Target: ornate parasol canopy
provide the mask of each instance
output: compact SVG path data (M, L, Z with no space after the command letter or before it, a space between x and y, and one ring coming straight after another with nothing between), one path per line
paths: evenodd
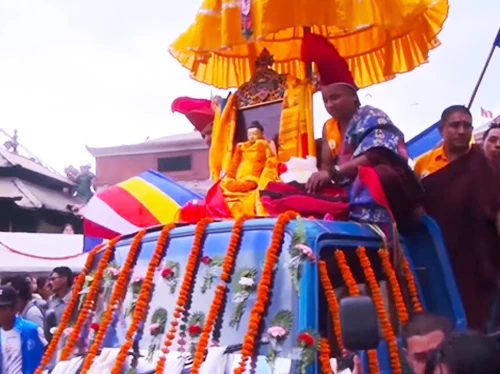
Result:
M440 44L437 37L448 14L448 0L397 0L375 1L343 0L317 0L313 2L301 0L204 0L196 16L196 20L170 47L170 52L182 65L190 70L193 79L222 89L239 86L249 80L253 74L255 59L265 47L274 57L273 69L280 73L289 73L300 79L305 77L304 65L300 58L301 39L306 31L324 35L336 46L342 56L346 58L359 88L392 79L396 74L407 72L428 61L428 52Z

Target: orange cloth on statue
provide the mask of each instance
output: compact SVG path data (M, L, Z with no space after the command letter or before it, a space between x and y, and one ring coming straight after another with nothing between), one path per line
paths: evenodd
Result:
M340 150L343 141L342 136L340 129L340 126L337 120L331 118L325 123L323 131L323 137L325 137L328 143L328 145L333 156L336 157Z
M277 172L277 158L266 140L258 140L253 144L248 142L240 143L237 145L226 175L222 181L220 187L224 195L228 207L234 217L244 214L251 215L267 215L260 204L259 190L264 188L271 181L279 180Z

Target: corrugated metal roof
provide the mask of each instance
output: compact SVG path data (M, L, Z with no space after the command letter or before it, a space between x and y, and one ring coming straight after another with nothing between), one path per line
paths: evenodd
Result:
M70 205L81 204L81 201L63 192L41 186L18 178L7 177L5 178L0 178L0 198L13 199L18 206L27 209L38 209L43 208L67 213L71 213L67 206Z
M18 166L24 169L29 170L33 172L62 182L68 185L73 185L73 183L66 178L50 170L44 166L30 159L14 153L8 151L0 146L0 168L9 168L13 167Z

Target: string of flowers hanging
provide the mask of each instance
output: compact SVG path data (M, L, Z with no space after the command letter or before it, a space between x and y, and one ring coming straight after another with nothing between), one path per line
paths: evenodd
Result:
M234 374L243 374L245 371L246 363L252 355L255 349L256 340L263 317L267 308L270 295L270 290L272 282L275 266L278 260L286 227L290 220L295 219L299 214L295 212L287 212L278 216L274 228L270 245L267 250L264 265L262 271L260 280L257 287L257 298L251 310L247 329L243 341L239 366L234 370Z
M356 252L360 261L360 264L371 292L373 302L378 315L382 330L383 335L387 343L392 371L395 374L402 374L401 363L399 357L399 353L396 338L390 321L387 313L385 309L381 291L369 259L366 253L366 249L363 247L359 247Z
M138 257L140 251L142 239L146 233L146 230L140 230L134 237L126 258L119 275L114 288L107 308L101 320L100 326L93 343L90 347L82 365L81 374L86 374L95 360L106 332L111 322L115 305L122 301L125 296L129 280Z
M79 298L80 294L85 282L85 278L90 272L94 260L96 256L106 244L100 244L90 251L85 262L83 269L77 277L72 292L70 300L62 315L60 322L41 360L40 364L34 374L41 374L46 366L50 361L58 347L60 339L67 327ZM114 247L119 238L117 238L108 243L108 247Z
M149 307L149 302L153 288L153 281L155 273L165 255L167 248L167 243L169 239L170 232L175 226L175 224L170 224L168 225L164 225L159 235L156 246L151 259L149 263L145 278L140 291L139 297L137 301L136 307L133 313L131 322L127 330L125 337L125 341L122 345L111 372L113 374L120 374L124 363L133 344L134 333L139 329L140 323L144 321L148 313Z
M321 339L320 337L319 355L319 359L321 371L322 374L331 374L333 373L332 368L330 362L330 347L329 343L327 339L322 337Z
M226 285L229 281L234 268L238 251L240 245L244 222L247 218L247 216L240 216L235 221L233 226L231 235L226 253L222 263L222 269L220 277L222 283L217 286L210 308L208 315L206 320L198 343L196 347L193 361L193 365L191 369L191 374L198 374L200 368L203 362L205 355L205 350L207 349L209 342L209 337L221 310L226 292Z
M342 340L340 319L339 316L339 304L331 283L326 265L325 261L319 261L318 266L320 280L325 296L330 313L334 330L339 348L341 351L345 348ZM328 339L325 343L328 344Z
M169 352L177 330L178 322L185 310L185 305L188 299L192 286L195 275L195 270L200 257L206 226L213 220L209 218L204 218L197 223L195 230L192 249L189 255L185 269L185 274L183 278L175 309L173 314L173 318L170 324L170 328L163 343L162 354L160 356L155 369L155 374L163 374L166 360L166 356Z
M399 319L402 325L405 325L408 321L409 316L397 277L394 269L391 262L389 252L385 249L379 249L379 256L381 259L383 270L387 277L392 292L392 296L394 301Z
M414 312L420 312L423 310L415 280L408 261L406 257L403 255L402 262L403 273L406 280L411 299Z
M344 252L340 250L335 250L335 258L345 284L347 286L348 292L350 296L359 296L360 294L358 286L356 281L352 274L351 270L346 260ZM379 366L377 354L376 350L367 350L369 369L369 374L379 374Z
M114 252L115 245L119 238L116 238L109 243L105 251L94 275L94 278L90 286L86 297L82 307L79 311L78 317L70 336L69 336L61 353L60 360L64 361L69 359L74 347L80 336L81 330L89 315L96 301L102 277L107 266Z

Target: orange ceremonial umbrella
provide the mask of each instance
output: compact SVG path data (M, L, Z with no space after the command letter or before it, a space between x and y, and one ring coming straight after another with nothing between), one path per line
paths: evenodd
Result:
M170 54L189 70L193 79L223 89L240 86L252 77L256 56L265 48L273 55L275 61L273 69L280 73L289 73L300 79L304 78L306 73L301 58L301 40L305 32L311 32L325 36L332 42L347 61L357 84L361 88L391 79L397 74L407 72L428 61L429 51L439 45L437 37L448 14L448 0L386 0L382 1L336 0L318 0L314 1L294 0L204 0L196 16L196 21L170 45Z

